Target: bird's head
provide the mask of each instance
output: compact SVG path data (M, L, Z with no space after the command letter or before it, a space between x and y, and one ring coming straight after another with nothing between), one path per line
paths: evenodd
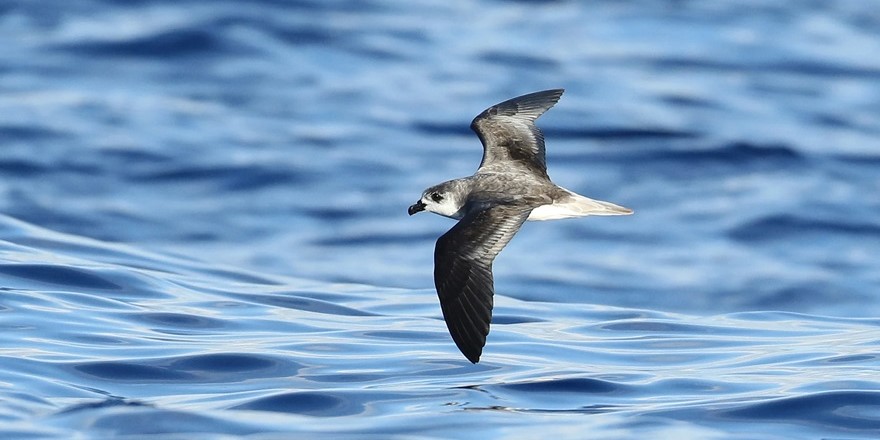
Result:
M465 192L464 183L459 179L446 182L430 187L423 192L421 198L407 209L410 216L422 211L426 211L433 212L440 215L456 219L460 219L463 214L462 210L465 200Z

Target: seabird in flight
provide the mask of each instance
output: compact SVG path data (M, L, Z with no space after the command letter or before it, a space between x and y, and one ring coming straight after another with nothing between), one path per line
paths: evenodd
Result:
M497 104L480 113L469 126L478 134L483 146L483 156L479 168L472 176L447 181L426 189L419 200L408 208L409 216L425 210L460 221L437 240L434 256L434 280L445 322L456 345L470 362L477 363L484 347L491 320L494 293L492 265L494 259L527 220L549 220L596 215L629 215L633 210L611 203L587 198L554 184L547 175L543 134L535 124L535 120L554 105L564 92L561 88L527 94Z

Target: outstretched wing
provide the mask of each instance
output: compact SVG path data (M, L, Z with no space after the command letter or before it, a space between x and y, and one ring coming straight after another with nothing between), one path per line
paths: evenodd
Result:
M492 269L492 263L497 254L503 249L520 228L528 216L531 208L517 205L497 205L492 207L476 208L467 213L455 226L438 239L435 249L435 262L434 279L445 321L452 338L465 357L473 363L478 363L488 333L492 312L494 291Z
M543 134L535 124L535 120L554 105L561 97L564 89L554 89L523 95L492 106L481 113L471 122L471 129L475 131L483 144L484 152L480 169L523 167L527 170L540 176L547 177Z

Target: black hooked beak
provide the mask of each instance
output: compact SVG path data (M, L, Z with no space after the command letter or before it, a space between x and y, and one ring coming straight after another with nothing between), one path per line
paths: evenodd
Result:
M417 213L425 210L426 205L420 200L419 201L412 205L408 207L408 213L410 216Z

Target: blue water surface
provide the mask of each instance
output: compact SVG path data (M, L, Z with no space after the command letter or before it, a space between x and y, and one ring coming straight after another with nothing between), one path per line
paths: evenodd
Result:
M880 59L880 3L876 0L804 1L401 1L397 0L227 1L0 1L0 290L0 438L329 438L870 439L880 437ZM481 159L479 141L467 128L472 117L490 105L525 92L566 87L560 103L539 120L546 136L550 176L568 189L633 208L636 215L528 223L495 262L496 310L482 362L472 366L455 348L442 321L431 278L434 240L454 223L446 218L405 213L426 186L472 173Z

